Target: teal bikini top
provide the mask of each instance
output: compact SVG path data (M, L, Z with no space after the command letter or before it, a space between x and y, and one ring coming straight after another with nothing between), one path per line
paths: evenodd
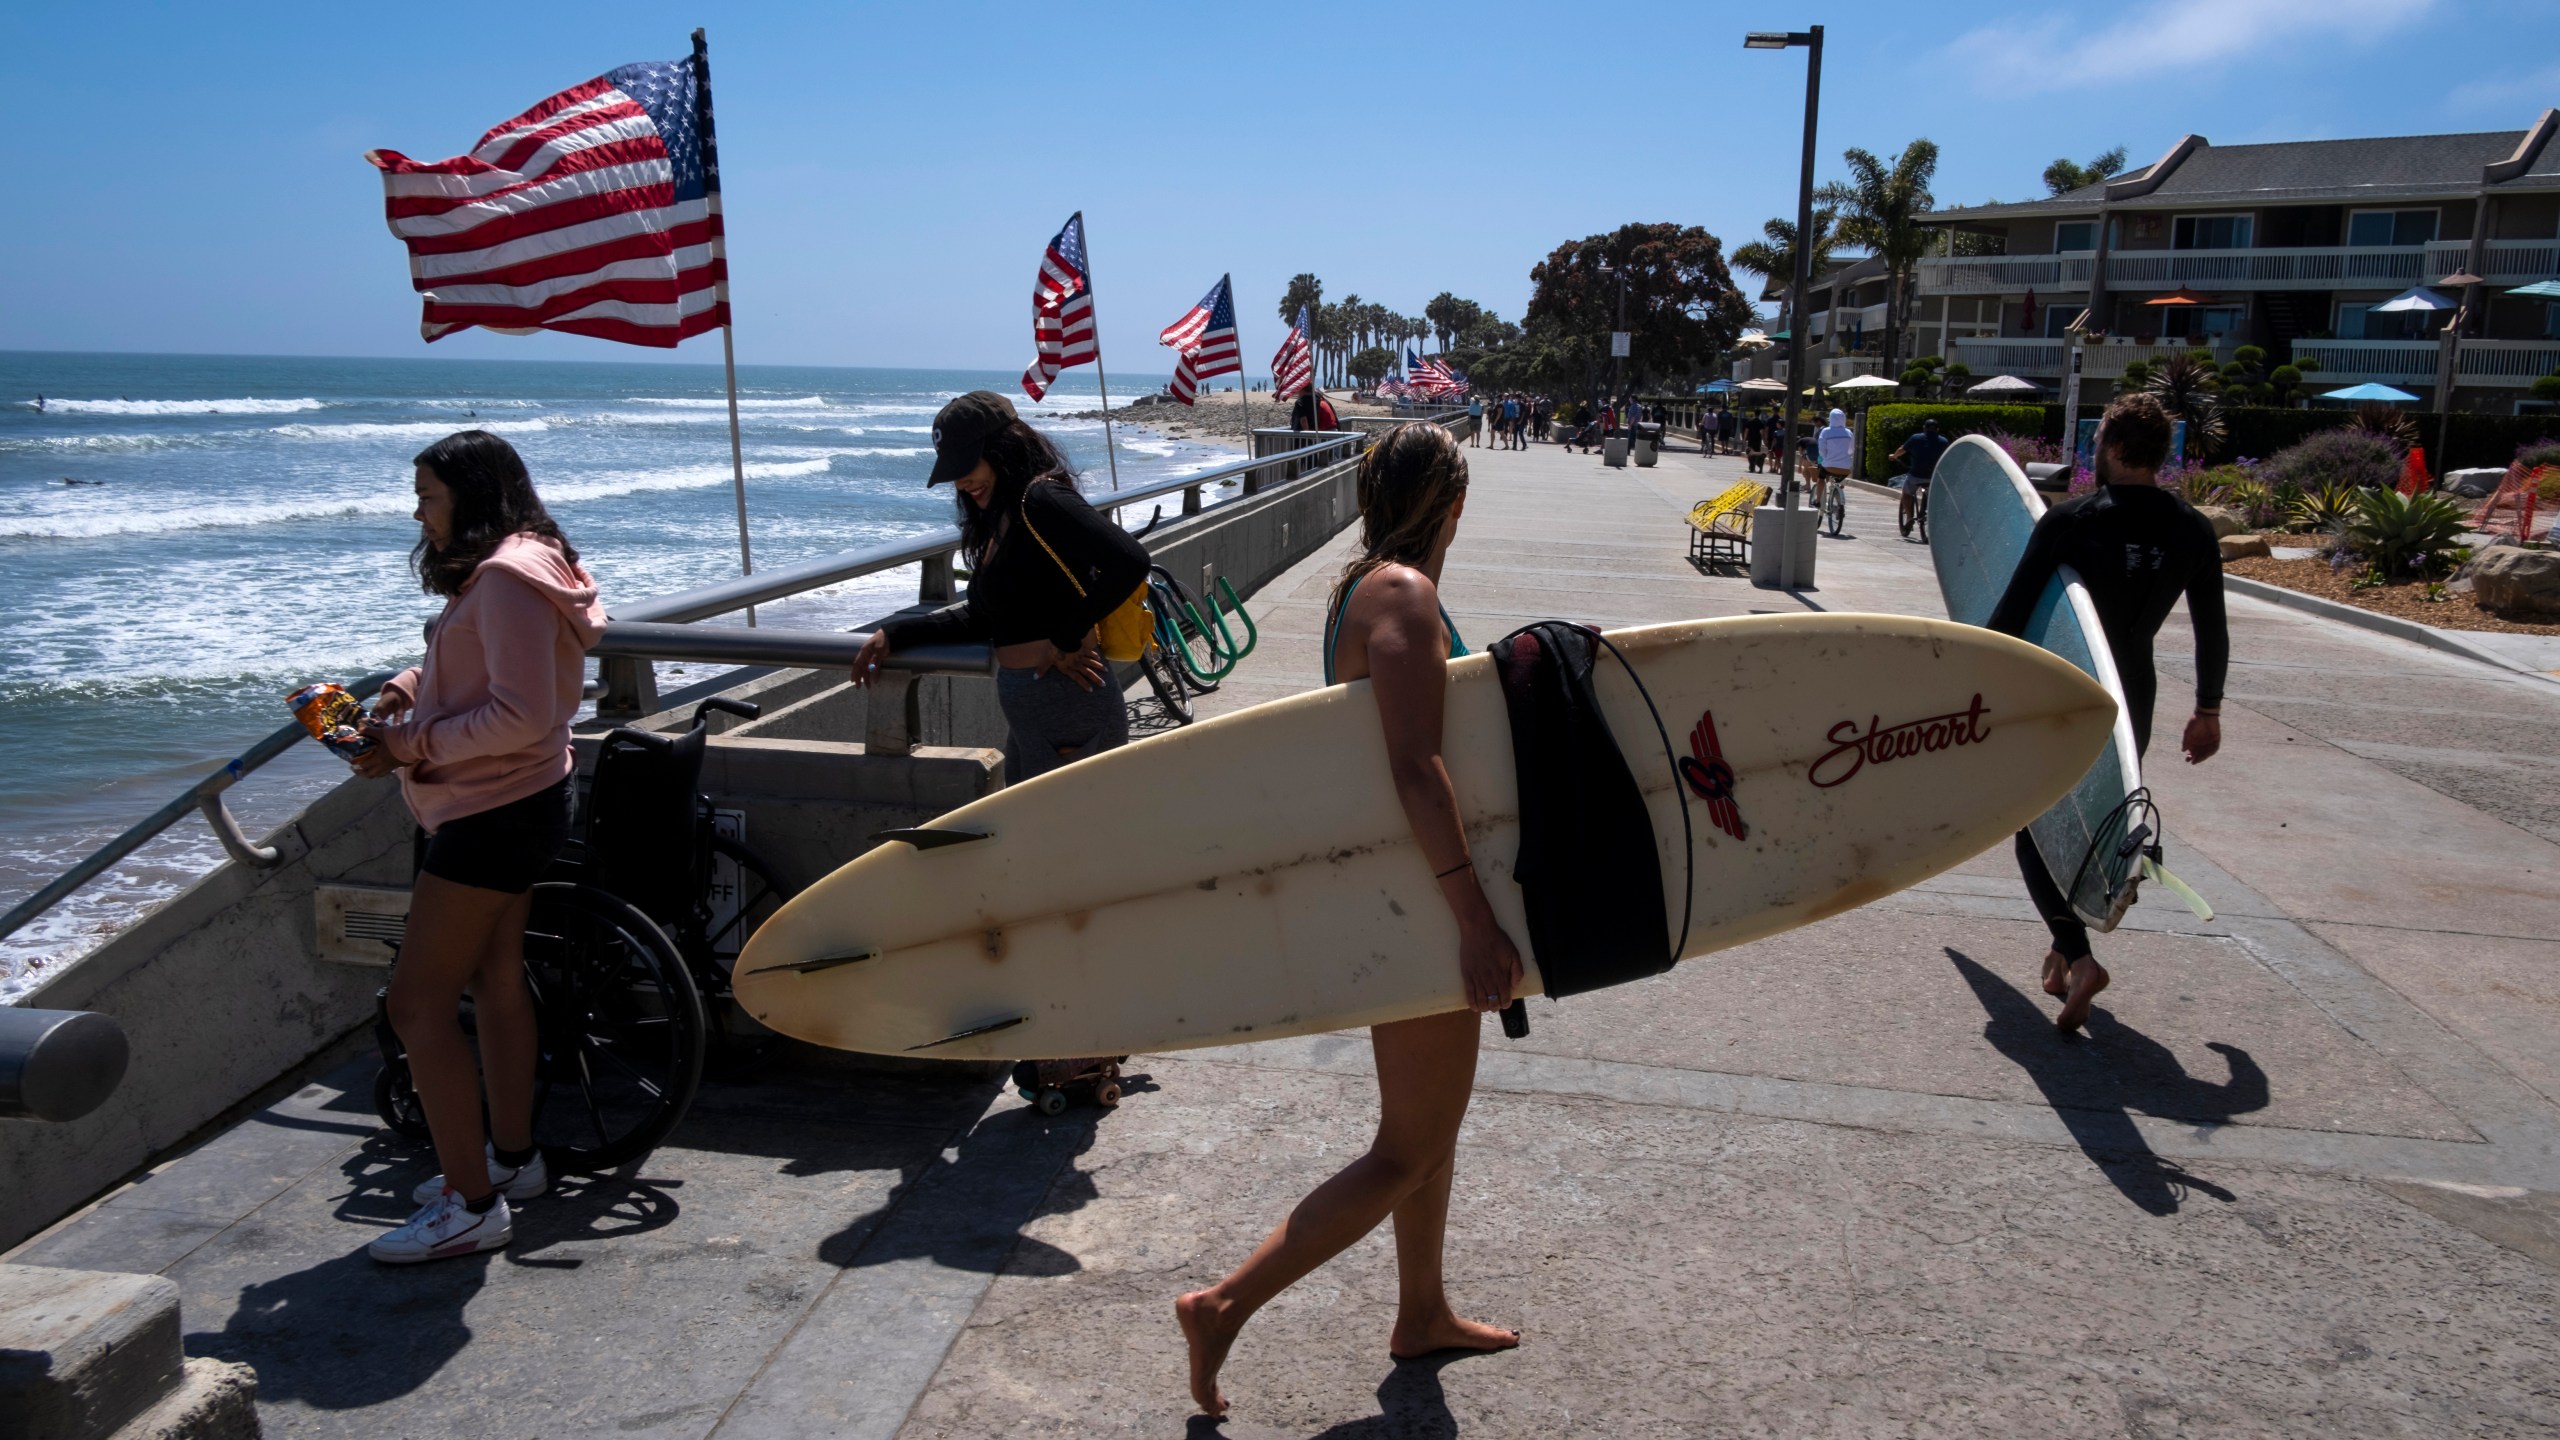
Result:
M1324 682L1329 686L1335 683L1335 654L1338 643L1339 622L1357 588L1359 580L1354 580L1351 586L1345 590L1341 603L1329 613L1324 640ZM1463 658L1470 653L1444 606L1439 606L1439 613L1450 640L1449 659Z

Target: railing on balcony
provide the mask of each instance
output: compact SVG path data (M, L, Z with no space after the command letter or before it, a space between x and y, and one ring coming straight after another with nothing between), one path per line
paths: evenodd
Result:
M2116 252L2109 260L2107 280L2111 290L2169 290L2184 286L2254 290L2297 288L2401 288L2431 277L2426 246L2403 247L2153 251Z
M2531 341L2467 339L2461 341L2457 361L2459 382L2499 385L2525 386L2542 377L2560 371L2560 341Z
M2060 378L2068 364L2067 340L2026 337L1960 337L1949 341L1950 360L1963 362L1975 375L2008 374ZM2202 346L2175 339L2153 344L2126 343L2112 340L2084 345L2081 374L2084 380L2112 380L2122 376L2129 364L2137 360L2154 365L2168 357L2208 348L2216 365L2231 360L2233 345Z
M2296 339L2292 347L2296 360L2307 357L2318 360L2319 369L2307 377L2313 385L2323 387L2369 382L2433 384L2440 348L2434 340Z
M1920 292L1939 294L1984 294L2017 293L2029 289L2086 289L2094 266L2093 256L2086 254L2001 257L1926 257L1918 265L1917 282Z
M1819 371L1819 381L1826 385L1862 375L1885 375L1885 362L1880 355L1859 354L1821 357Z
M2477 272L2492 283L2515 284L2560 277L2560 240L2488 240ZM2426 247L2426 279L2431 281L2470 268L2469 241L2439 241Z

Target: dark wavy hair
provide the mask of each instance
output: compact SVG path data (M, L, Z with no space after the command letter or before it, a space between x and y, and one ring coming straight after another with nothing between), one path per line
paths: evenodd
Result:
M1391 563L1418 567L1428 559L1448 512L1464 497L1468 484L1468 462L1449 431L1436 423L1415 420L1387 432L1363 456L1355 479L1361 518L1361 547L1337 580L1329 603L1337 613L1351 588L1365 576Z
M579 556L547 512L535 491L521 456L505 439L476 428L444 437L414 457L413 463L432 472L453 495L451 542L443 548L432 545L422 533L410 561L426 592L449 597L459 594L476 568L508 537L524 532L555 540L565 560L575 565Z
M1053 482L1078 489L1078 476L1051 441L1028 423L1018 419L986 439L980 457L992 467L996 480L983 510L965 492L955 491L963 551L973 569L983 561L995 538L995 519L1014 512L1027 488L1034 483Z

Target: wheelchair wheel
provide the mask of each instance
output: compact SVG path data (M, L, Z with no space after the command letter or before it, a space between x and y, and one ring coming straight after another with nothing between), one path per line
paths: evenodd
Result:
M598 888L581 884L537 884L525 936L526 967L537 1010L540 1038L534 1105L534 1135L555 1170L576 1174L603 1172L645 1156L679 1123L694 1096L704 1066L705 1020L699 995L681 955L659 927L634 907Z
M431 1137L423 1109L405 1066L395 1067L387 1064L377 1072L373 1087L373 1101L377 1114L387 1127L407 1140L418 1143L428 1142Z

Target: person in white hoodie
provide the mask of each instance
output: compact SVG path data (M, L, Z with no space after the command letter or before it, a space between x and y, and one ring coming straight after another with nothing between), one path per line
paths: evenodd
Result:
M1834 408L1829 411L1827 424L1815 436L1818 469L1812 490L1813 508L1820 510L1824 501L1827 487L1845 481L1851 472L1855 440L1855 433L1848 427L1844 409Z
M414 482L421 535L411 561L425 589L446 599L429 633L426 659L387 682L367 732L377 743L352 763L368 779L396 773L424 836L405 934L388 993L389 1017L405 1048L443 1173L417 1188L418 1213L368 1248L380 1262L411 1263L493 1250L512 1239L510 1200L530 1199L547 1188L547 1174L531 1133L538 1030L521 951L533 886L560 856L572 818L570 724L582 700L585 655L606 621L594 582L538 498L518 452L498 436L474 429L449 436L416 457ZM478 1063L457 1019L466 988L475 998Z

